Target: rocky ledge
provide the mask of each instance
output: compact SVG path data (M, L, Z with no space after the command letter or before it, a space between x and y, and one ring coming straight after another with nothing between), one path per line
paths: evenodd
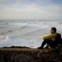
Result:
M0 62L62 62L62 48L60 47L59 47L55 49L37 49L25 47L15 47L13 46L9 48L5 47L6 48L0 48Z

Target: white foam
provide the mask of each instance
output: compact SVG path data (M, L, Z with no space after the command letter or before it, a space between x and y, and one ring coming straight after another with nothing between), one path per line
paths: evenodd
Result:
M24 26L28 24L26 23L10 23L7 25L15 25Z

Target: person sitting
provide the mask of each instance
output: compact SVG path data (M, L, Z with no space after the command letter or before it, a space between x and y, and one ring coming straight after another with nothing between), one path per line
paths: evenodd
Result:
M44 36L43 38L44 42L43 40L42 45L37 49L43 49L43 48L47 43L47 46L50 46L52 48L56 48L56 45L57 47L60 43L62 46L61 38L61 34L57 33L57 29L54 27L52 27L51 30L51 34L47 36Z

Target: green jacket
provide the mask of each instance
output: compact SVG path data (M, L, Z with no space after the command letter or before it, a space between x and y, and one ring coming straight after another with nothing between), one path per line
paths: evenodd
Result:
M44 40L48 39L52 39L50 40L55 41L57 34L58 33L56 33L46 36L43 37Z

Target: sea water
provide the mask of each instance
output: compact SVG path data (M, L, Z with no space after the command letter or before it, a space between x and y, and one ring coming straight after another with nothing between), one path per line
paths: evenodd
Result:
M51 27L55 27L59 30L57 31L62 34L62 21L52 21L38 20L0 20L0 47L4 47L17 46L24 46L32 48L36 48L40 46L43 40L43 38L42 40L43 36L51 34L50 33L50 29Z

